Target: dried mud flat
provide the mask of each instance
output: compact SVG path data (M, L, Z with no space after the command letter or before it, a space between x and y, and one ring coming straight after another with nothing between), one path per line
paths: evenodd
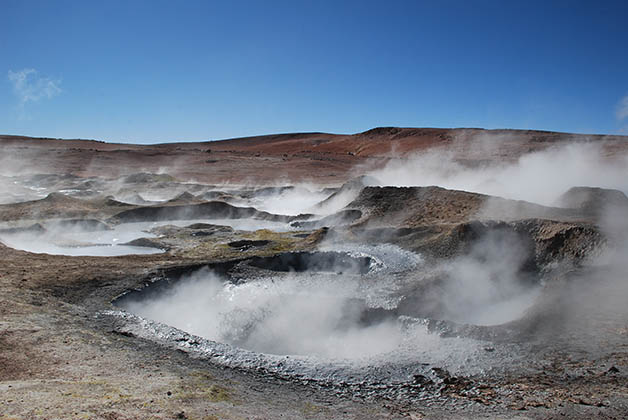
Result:
M431 186L399 187L373 180L396 159L440 149L452 154L457 164L470 168L515 161L528 154L581 141L598 145L603 159L623 158L628 150L626 138L581 137L541 132L380 128L356 135L298 134L216 142L145 146L114 145L96 142L0 137L3 159L0 246L0 418L204 419L345 418L625 418L628 414L628 320L625 265L614 262L623 256L628 200L620 191L587 187L572 189L562 196L563 206L550 206ZM438 343L430 352L416 356L414 347L383 362L381 358L354 366L306 358L289 361L209 340L126 312L120 299L144 298L182 282L182 277L207 266L237 287L268 278L277 283L301 271L306 278L333 282L349 278L376 287L386 281L393 285L394 306L374 304L359 314L359 324L400 319L425 328L425 336ZM492 272L522 281L537 294L527 309L517 316L488 323L480 315L489 303L481 299L469 307L477 318L459 310L466 301L438 300L461 287L455 276L489 264L494 259L517 265L514 269L500 265ZM145 223L136 235L121 241L156 253L109 256L79 255L85 250L117 248L107 241L135 223ZM49 243L74 256L16 250ZM499 250L517 242L515 257ZM418 267L399 257L417 255ZM440 357L439 346L450 348L450 357ZM607 229L609 211L613 216L613 229Z

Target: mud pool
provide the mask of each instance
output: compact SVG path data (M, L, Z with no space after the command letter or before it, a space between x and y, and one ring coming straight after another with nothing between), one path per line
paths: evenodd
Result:
M443 321L422 316L421 308L407 302L408 287L428 281L433 272L417 254L387 244L378 246L350 245L309 253L290 253L272 257L257 257L218 267L207 266L171 279L157 279L143 289L125 294L114 303L124 311L111 311L106 315L124 319L133 334L196 352L228 366L267 370L283 376L341 383L355 381L367 383L411 383L417 376L434 377L433 366L442 367L453 373L478 374L512 364L522 347L515 351L512 346L488 344L471 336L448 336L441 327L433 327L440 322L449 325L445 311ZM505 315L501 322L508 322L523 315L534 302L538 288L533 288L518 296L522 307ZM484 302L486 311L510 305L509 301Z
M87 229L78 225L69 225L62 228L55 225L46 226L42 229L28 229L0 232L0 241L10 247L29 252L73 256L116 256L134 254L152 254L164 252L161 248L128 245L127 243L140 238L155 238L159 235L150 231L154 229L169 225L180 227L203 223L212 225L229 226L235 230L248 231L253 231L261 229L271 229L279 232L291 230L290 226L284 223L254 219L192 219L190 220L173 220L154 222L144 222L126 223L110 226L102 224L99 229Z

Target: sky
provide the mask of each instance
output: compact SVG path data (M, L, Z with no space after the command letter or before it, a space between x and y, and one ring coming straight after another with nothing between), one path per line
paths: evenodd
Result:
M96 139L112 142L147 143L206 140L285 132L312 132L355 133L379 126L516 128L603 134L628 134L628 1L399 1L272 1L115 1L61 1L0 0L0 133L47 137Z

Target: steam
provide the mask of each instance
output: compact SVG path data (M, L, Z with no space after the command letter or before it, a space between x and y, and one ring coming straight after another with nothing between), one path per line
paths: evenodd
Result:
M440 186L445 188L475 192L512 199L528 201L548 206L555 205L560 195L573 186L591 186L616 189L628 193L628 163L626 159L611 160L606 158L602 145L591 143L576 143L564 146L550 148L543 151L526 154L516 162L487 166L470 167L460 164L454 151L435 150L392 161L382 169L372 171L370 175L379 180L382 185L397 186Z
M142 185L132 188L121 184L117 190L112 188L111 193L124 202L142 205L159 203L176 198L181 193L190 192L192 188L197 189L197 198L206 201L223 201L236 206L254 207L258 210L280 215L296 215L310 213L322 214L323 212L316 205L327 198L332 192L318 186L310 184L282 185L273 186L263 185L244 186L227 184L218 186L179 183L168 188L150 189ZM342 206L334 206L333 211L339 210Z
M618 121L622 121L628 118L628 95L627 95L622 98L617 106L616 113L616 117Z
M354 297L358 295L359 279L346 276L338 278L317 276L310 274L300 275L294 274L285 278L265 278L243 284L231 284L210 271L202 270L185 279L170 293L154 300L129 303L125 309L147 318L163 322L209 339L264 353L298 355L313 355L327 358L358 359L392 351L398 347L403 339L400 326L395 320L383 320L366 325L360 321L365 305Z
M182 279L171 289L156 297L123 303L125 309L141 316L173 326L208 339L267 354L316 356L328 359L361 360L391 354L402 349L417 348L434 339L407 329L408 323L419 325L416 313L425 312L420 306L426 302L438 307L429 314L437 318L470 324L494 325L520 318L534 303L540 291L539 283L524 271L528 256L525 246L513 232L489 233L466 255L434 268L425 266L420 256L392 246L382 246L370 249L377 255L374 261L384 261L386 268L375 265L380 271L362 277L357 266L352 269L345 265L325 270L342 274L325 274L311 270L279 276L261 276L247 282L232 282L207 269L202 269ZM420 285L424 279L420 274L437 269L443 285L428 289L430 294L415 301L403 295L404 284ZM338 249L338 245L327 242L324 249Z
M60 81L51 79L46 77L39 77L35 69L26 68L18 71L8 71L8 80L13 84L13 90L19 101L19 105L23 108L28 102L36 102L44 98L50 99L60 94L62 91L60 87Z
M274 193L268 194L253 198L248 204L260 210L275 214L286 215L296 215L313 212L315 205L328 197L330 193L311 185L301 184L288 189L280 190Z
M310 272L273 277L262 277L246 283L232 283L210 271L204 270L185 278L170 293L153 300L130 303L127 309L142 316L166 323L206 338L265 353L311 355L329 358L359 359L390 353L403 346L407 337L399 318L388 316L364 321L370 309L364 296L365 279L354 273L332 275ZM464 164L459 150L436 150L392 160L383 168L369 171L370 183L393 186L422 186L433 185L556 206L560 196L573 186L595 186L628 192L628 161L625 157L610 159L602 143L589 142L564 145L525 155L515 161L489 165L480 160L474 165ZM420 300L406 300L406 305L435 318L478 325L498 325L530 315L530 308L539 303L547 287L525 270L530 250L514 232L492 232L475 243L467 253L444 263L437 262L412 274L402 273L417 284L425 280L423 270L436 272L440 280ZM605 311L606 315L626 319L628 256L628 215L623 207L606 207L599 222L615 246L614 251L594 262L606 271L581 275L581 286L577 281L556 293L557 299L547 303L558 315L544 325L553 332L559 329L558 324L582 326L587 313L583 308ZM163 188L140 183L130 186L121 179L110 181L107 192L133 194L142 199L171 199L178 193L194 188L196 194L224 192L224 200L276 214L293 215L304 213L329 214L341 209L355 198L364 184L339 190L332 197L332 191L315 185L301 184L291 188L274 188L262 193L250 187L190 185L168 180ZM127 247L116 244L154 235L147 230L163 224L181 225L177 220L160 223L119 225L112 230L98 232L75 229L49 229L45 232L0 233L0 241L11 247L36 252L71 255L114 255L161 252L152 248ZM286 224L252 219L184 220L184 224L205 223L228 225L241 230L271 229L276 231L290 229ZM479 137L463 147L473 157L496 156L496 146L493 140ZM40 194L39 187L1 178L0 190L10 196L24 193ZM35 74L28 72L12 76L25 92L25 103L39 97L26 89L28 77ZM391 292L381 285L367 290L367 296ZM627 118L625 97L617 114L619 120ZM381 274L381 284L396 278L397 274ZM339 243L325 243L329 249L339 249ZM427 302L433 306L429 311L419 307ZM14 164L1 157L1 163Z
M479 325L495 325L519 319L538 297L541 287L530 275L522 271L530 252L514 232L504 231L493 231L476 243L469 253L455 259L443 268L448 279L436 299L444 304L444 318L458 322Z
M625 277L628 272L628 207L614 194L610 203L610 196L590 194L595 206L600 209L594 221L611 242L610 251L597 257L594 252L584 263L588 268L560 280L535 277L524 268L531 252L517 235L504 232L494 232L474 243L467 253L432 268L442 279L414 304L427 306L416 311L436 318L477 325L496 325L524 318L538 316L551 318L537 323L532 331L554 341L563 333L568 341L576 330L595 344L609 338L608 333L590 320L595 316L611 325L624 324L628 313L624 304L628 299L628 284ZM460 144L448 150L438 149L392 160L384 167L367 173L387 186L425 186L434 185L456 190L463 190L553 206L561 206L560 197L573 186L585 186L605 188L628 193L628 160L624 154L614 154L603 142L595 143L589 142L565 144L526 154L515 161L487 164L479 158L497 155L500 149L493 139L479 137L462 146L465 155L460 154ZM496 205L496 200L488 200L477 216L490 213L490 207ZM525 209L521 208L520 214L504 215L506 220L526 218ZM460 159L462 155L477 159L474 166ZM507 148L508 139L500 139L500 147ZM411 300L405 304L412 306Z

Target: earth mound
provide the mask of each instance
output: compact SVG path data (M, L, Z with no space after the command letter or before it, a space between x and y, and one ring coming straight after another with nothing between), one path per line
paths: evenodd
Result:
M588 214L596 216L601 216L606 209L614 208L619 210L628 211L628 197L622 192L618 190L590 187L574 187L570 189L559 198L559 202L561 206L571 208L577 208Z

